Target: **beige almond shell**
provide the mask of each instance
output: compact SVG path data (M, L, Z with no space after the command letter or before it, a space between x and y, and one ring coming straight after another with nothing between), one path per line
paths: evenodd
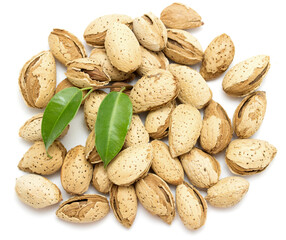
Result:
M178 82L179 93L178 97L181 102L185 104L190 104L199 109L203 108L209 103L212 98L212 92L208 85L204 79L200 74L200 73L189 67L177 64L169 64L169 71L174 75Z
M133 185L127 186L121 186L113 185L110 191L110 204L114 214L117 220L124 226L128 228L130 228L132 225L135 219L137 212L137 198L134 186Z
M132 117L129 129L127 133L125 138L124 147L126 148L139 144L149 143L149 135L144 126L139 116L140 115L134 114Z
M231 121L228 116L226 112L219 103L212 100L211 101L204 111L204 115L201 133L200 138L200 144L203 149L207 152L211 154L216 154L222 151L227 147L230 142L232 138L233 131Z
M136 37L132 31L129 27L123 24L119 23L114 23L107 31L105 41L105 45L106 53L112 65L121 71L129 73L135 71L141 64L142 59L140 46L138 41Z
M50 175L60 170L67 152L65 148L62 143L57 140L49 147L48 152L52 158L49 157L46 152L45 145L43 141L36 141L23 156L18 165L19 169L26 172L39 174L42 175Z
M90 133L86 141L85 150L85 156L88 161L92 164L101 163L102 161L96 149L95 142L95 128L93 128L93 129Z
M84 146L79 145L69 150L64 160L61 170L61 182L63 187L67 193L75 195L80 195L84 193L88 190L92 177L93 169L92 165L86 160L84 152Z
M107 172L105 168L103 163L98 163L94 165L92 181L92 184L96 190L102 193L107 193L110 191L112 184L107 175Z
M55 92L56 86L56 65L54 57L50 51L43 51L38 54L34 56L28 61L24 65L20 73L19 79L18 83L19 83L20 90L24 100L27 106L35 108L44 108L48 103L53 96Z
M202 126L202 121L200 113L196 108L191 105L185 104L179 104L174 110L171 115L169 131L169 139L170 153L173 158L179 156L188 152L193 148L196 143L198 138L199 138Z
M183 223L188 229L193 230L197 229L203 226L206 220L207 214L207 204L205 200L201 195L199 191L197 190L192 186L186 182L183 182L183 183L177 186L176 189L176 205L178 213Z
M260 127L264 118L264 117L266 110L267 102L266 97L266 93L262 91L257 91L244 98L240 104L238 106L235 111L233 118L233 127L236 134L239 138L248 138L252 136Z
M136 182L135 186L136 194L138 199L145 209L151 213L151 214L156 215L162 219L165 223L171 224L175 216L175 203L174 198L170 189L168 185L165 181L155 174L149 173L146 177Z
M113 23L117 22L118 23L126 24L127 26L131 26L133 19L130 17L126 15L116 14L112 14L110 15L105 15L98 18L97 18L89 24L85 30L84 34L84 38L88 45L90 45L94 47L104 47L105 38L107 30L111 27Z
M37 209L42 208L56 204L62 200L62 196L60 190L56 185L46 178L35 174L28 174L20 177L16 179L15 190L19 199L24 203L32 207Z
M221 35L212 40L213 41L209 44L204 53L204 57L202 63L200 71L200 73L203 77L206 80L210 80L218 77L224 73L230 65L232 62L234 57L235 51L235 47L230 37L226 34L221 34Z
M41 128L43 113L40 113L35 115L26 121L19 131L19 136L26 140L27 141L35 142L36 141L42 141ZM68 125L59 137L60 138L64 137L67 133L69 129L69 125Z
M105 71L94 59L88 58L81 58L73 60L67 63L67 70L65 74L68 79L71 83L77 87L81 88L92 87L101 87L106 85L111 81L110 77Z
M186 174L191 183L196 187L205 189L210 187L217 183L221 174L221 170L219 162L212 156L195 147L189 152L185 154L180 157L181 163Z
M168 29L167 32L168 37L167 44L163 51L167 57L176 63L181 64L189 65L193 65L202 61L203 57L203 50L200 43L199 42L192 34L188 32L183 30L173 29Z
M140 45L141 51L142 59L140 67L138 68L136 72L141 76L147 75L149 71L155 69L163 69L167 70L169 64L169 60L165 57L164 53L160 51L158 52L151 51L141 46Z
M178 94L177 81L174 77L169 71L161 69L155 69L148 72L148 74L139 79L135 84L129 96L133 106L133 112L136 113L152 110L156 109L162 106L175 99Z
M154 140L151 142L153 149L153 158L151 167L154 172L165 181L170 184L177 185L182 183L184 179L184 171L182 166L181 163L178 158L172 158L167 144L159 140Z
M83 45L76 36L69 32L65 30L61 29L53 29L48 38L49 46L52 53L56 59L62 63L62 64L67 65L68 62L79 58L83 58L87 57L85 49Z
M133 31L138 40L141 45L148 49L152 51L160 51L164 49L166 45L167 39L167 32L166 28L161 20L152 13L150 12L146 14L145 14L141 17L135 18L133 21Z
M99 90L95 90L97 91L93 91L86 99L84 105L84 116L87 127L91 130L94 128L98 111L100 105L103 100L107 94L106 92Z
M228 71L224 77L222 84L223 90L228 94L232 96L238 97L242 97L247 95L255 91L261 84L263 79L268 71L270 67L270 57L265 55L258 55L248 59L237 64Z
M208 202L211 205L215 207L222 208L232 207L233 206L240 202L247 192L249 188L249 182L245 179L241 177L233 176L232 177L228 177L221 179L218 183L211 187L207 190L207 195L205 198Z
M204 24L201 20L201 16L195 11L191 8L186 6L186 5L179 3L173 3L162 10L160 17L161 20L167 28L180 29L190 29L199 27Z
M122 186L128 186L140 179L144 177L148 172L151 166L153 155L152 145L150 143L137 145L127 148L122 151L111 161L107 167L107 173L108 177L114 184Z
M253 175L261 172L265 170L269 165L274 158L278 150L272 145L265 141L256 139L236 139L230 143L226 151L225 160L231 172L235 174L242 175Z
M145 121L145 128L149 134L149 136L153 138L154 139L160 139L165 137L168 136L168 131L171 113L175 108L175 101L171 101L165 105L155 110L150 111L147 115Z
M61 204L56 212L57 217L65 221L76 223L86 223L95 222L101 219L106 216L109 212L109 204L107 198L104 196L96 194L87 194L80 196L75 196L67 200Z

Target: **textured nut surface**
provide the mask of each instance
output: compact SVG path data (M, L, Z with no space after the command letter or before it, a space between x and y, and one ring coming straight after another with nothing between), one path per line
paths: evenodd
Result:
M249 187L249 182L243 178L239 177L227 177L222 179L218 182L218 183L207 190L207 196L204 198L213 206L222 208L231 207L235 205L239 202L240 202L247 192Z
M233 131L232 129L231 122L226 112L219 103L212 100L209 104L205 109L201 133L200 138L200 144L203 149L207 152L212 154L216 154L220 152L225 149L231 140Z
M161 20L152 13L151 12L146 14L145 14L141 17L135 18L133 21L133 31L141 45L148 49L152 51L160 51L165 48L167 40L167 32L166 28Z
M178 82L179 93L178 97L181 102L185 104L190 104L199 109L200 109L206 106L212 98L212 92L203 78L198 72L189 67L176 64L170 64L169 71L174 75Z
M263 79L268 71L270 67L270 57L265 55L258 55L248 59L237 64L228 71L224 77L222 84L224 91L229 95L238 97L245 96L255 91L261 84Z
M228 166L231 171L236 174L243 175L252 175L260 172L266 169L271 162L274 158L278 150L272 145L265 141L256 139L236 139L230 143L226 151L225 159Z
M68 62L78 58L83 58L87 57L85 49L83 45L76 36L69 32L65 30L61 29L53 29L53 30L50 34L48 40L50 49L55 58L61 62L62 64L66 65L67 63Z
M109 15L105 15L98 18L97 18L90 23L85 30L84 34L84 38L88 45L90 45L94 47L104 47L104 43L106 34L106 31L111 27L114 22L125 24L129 27L132 23L133 19L130 17L126 15L116 14L113 14Z
M248 138L252 136L259 128L261 125L265 115L267 102L266 97L266 93L261 91L257 91L244 98L241 103L237 107L233 117L233 124L234 130L236 134L239 138Z
M201 17L197 12L183 4L179 3L174 3L162 10L160 18L165 25L165 26L169 28L180 29L189 29L199 27L204 24L201 20Z
M153 158L151 167L154 172L169 184L177 185L182 183L184 179L184 171L182 166L178 158L172 158L169 149L168 145L163 142L158 140L155 140L151 142L153 149Z
M174 110L171 115L169 131L169 140L170 152L172 157L176 157L190 151L196 143L198 138L199 138L202 126L202 122L200 112L194 107L190 105L184 104L180 104Z
M154 69L156 70L149 71L148 74L139 79L136 83L131 91L130 95L130 99L132 103L134 113L137 113L155 109L158 108L175 99L178 93L177 82L173 75L169 71L160 69Z
M57 217L65 221L77 223L86 223L98 221L107 215L109 211L109 206L107 198L103 196L96 194L90 194L88 195L76 196L69 199L61 204L56 212Z
M49 147L48 151L49 155L53 158L51 158L47 155L45 147L43 141L36 141L23 156L18 165L19 169L26 172L35 173L42 175L48 175L52 174L56 172L61 168L62 164L67 152L64 146L57 140Z
M232 62L234 57L235 52L235 48L233 43L231 39L228 35L224 34L223 34L212 40L212 41L205 50L201 68L200 70L200 74L204 77L205 80L210 80L220 76L223 72L225 72Z
M208 188L212 186L218 182L220 176L221 170L219 162L212 156L206 153L199 149L194 147L190 152L181 156L180 159L184 170L188 178L193 185L199 188Z
M56 86L56 65L54 57L50 51L43 51L38 54L34 56L28 61L24 65L20 73L19 80L18 81L21 93L27 106L35 108L44 108L48 103L54 94Z
M134 186L132 185L125 187L127 186L121 186L113 185L110 191L110 204L116 218L122 225L128 228L131 227L135 219L137 212L137 198Z
M203 57L203 50L200 43L199 42L195 37L188 32L183 30L172 29L168 29L167 34L168 38L166 47L163 50L166 56L175 62L180 64L191 65L195 64L202 61Z
M189 184L186 182L184 182L176 187L176 204L178 213L184 225L189 229L197 229L203 226L206 220L207 214L207 205L205 200L201 195L198 190L197 190Z
M16 179L16 183L15 190L20 200L26 204L34 208L43 208L57 203L62 200L62 196L60 191L58 187L48 179L38 175L34 174L28 174L20 177Z
M137 180L143 177L147 174L152 162L153 156L152 144L146 143L148 144L143 144L137 145L127 148L122 151L111 161L107 167L107 171L108 177L111 181L117 185L125 186L129 186Z
M68 194L78 195L82 194L88 190L92 177L93 168L91 164L86 160L84 152L84 146L79 145L69 150L64 160L61 170L61 182L63 187Z
M130 29L130 28L123 24L118 23L114 23L107 31L105 41L105 47L108 58L113 66L120 70L124 72L132 72L136 70L140 66L142 57L141 56L141 52L139 43L134 34Z
M151 214L159 216L165 223L171 224L175 216L175 205L174 198L170 189L166 182L156 175L151 173L150 172L147 176L137 182L136 182L135 186L136 194L140 202L146 210L148 210Z
M103 163L98 163L94 165L92 181L92 185L94 186L96 190L102 193L108 193L111 188L112 184L107 175L107 172L105 168Z
M102 161L96 149L95 142L95 130L93 127L93 129L90 133L86 141L85 150L85 156L88 161L92 164L94 164L102 162Z
M125 138L124 147L126 148L139 144L149 143L149 135L144 126L139 116L140 115L134 114L131 121L130 126Z

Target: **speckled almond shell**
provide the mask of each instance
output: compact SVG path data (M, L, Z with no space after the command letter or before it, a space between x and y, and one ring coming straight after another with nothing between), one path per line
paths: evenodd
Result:
M150 136L151 137L155 139L160 139L165 137L168 136L168 131L171 113L175 108L175 101L171 101L165 105L155 110L149 112L146 117L145 122L145 127Z
M109 164L107 167L107 171L108 177L114 184L124 186L128 186L145 176L147 174L152 162L153 154L152 145L148 143L149 144L143 144L137 145L127 148L119 153Z
M56 185L46 178L35 174L28 174L20 177L16 179L16 183L15 190L17 194L19 199L24 203L32 207L37 209L42 208L56 204L62 200L62 196L60 190Z
M101 103L107 94L106 92L99 90L95 90L97 91L93 91L86 99L84 105L84 114L85 120L87 127L91 130L94 128L98 110Z
M184 179L184 171L182 166L181 163L178 158L172 158L169 149L168 145L163 142L159 140L155 140L151 142L153 149L153 158L151 167L154 172L169 184L177 185L182 183Z
M89 195L76 196L69 199L61 204L56 212L57 217L65 221L77 223L86 223L95 222L101 219L106 216L109 212L109 206L107 198L103 196L96 194L87 194Z
M239 138L248 138L252 136L260 127L264 118L264 117L266 110L267 102L266 97L266 93L261 91L257 91L244 98L241 103L237 107L233 117L233 124L234 130L236 134Z
M136 194L140 202L146 210L148 210L151 214L156 215L162 219L165 223L171 224L175 216L175 203L174 198L170 189L168 185L165 181L155 174L149 173L147 176L137 182L136 182L135 186Z
M265 170L274 158L278 150L272 145L265 141L256 139L236 139L230 143L226 151L225 160L230 170L234 173L240 175L253 175L262 171Z
M127 26L123 24L118 23L114 23L108 30L106 34L105 43L105 47L108 58L113 66L120 70L124 72L132 72L136 70L141 64L142 57L139 43L137 39L131 29Z
M154 52L147 49L141 46L140 45L141 49L142 61L140 66L137 70L136 72L140 75L142 76L148 74L149 71L155 69L167 69L169 64L169 60L165 57L164 53L160 51L158 52Z
M183 168L187 176L190 181L195 187L202 188L208 188L212 186L218 182L221 172L221 170L219 162L212 156L206 153L199 149L194 147L190 152L183 155L180 158Z
M90 58L81 58L74 60L67 63L67 70L65 74L68 79L71 83L77 87L81 88L90 87L99 87L107 85L111 79L110 78L110 77L100 65L94 60Z
M199 191L197 190L192 186L186 182L184 182L176 187L176 205L178 213L183 223L188 229L193 230L197 229L203 226L206 220L207 214L207 204L205 200L201 195Z
M64 146L57 140L49 147L48 151L49 155L53 158L51 158L47 155L45 147L43 141L36 141L23 156L18 165L18 168L23 171L43 175L50 175L56 172L61 168L62 164L67 152Z
M104 47L104 43L106 34L106 31L111 27L114 22L125 24L128 26L131 26L133 19L130 17L126 15L116 14L110 14L112 15L108 15L102 16L96 19L89 24L85 30L84 34L84 38L88 45L90 45L94 47Z
M84 152L84 146L79 145L69 150L64 160L61 170L61 182L63 187L67 193L75 195L80 195L87 191L89 187L92 177L93 168L91 164L86 160Z
M200 112L194 107L190 105L184 104L180 104L174 110L171 115L169 131L169 143L171 156L174 158L190 151L196 143L198 138L199 138L202 126L202 122Z
M103 163L98 163L94 165L92 181L92 184L96 190L102 193L107 193L110 191L112 184L112 183L108 178L106 169L104 167Z
M129 147L139 144L149 143L149 135L144 126L139 116L140 115L134 114L132 117L132 118L129 129L126 135L124 145L125 148Z
M110 191L110 204L114 214L117 220L124 226L128 228L130 228L132 225L135 219L137 212L137 198L134 186L133 185L129 186L126 187L122 186L113 185Z
M190 104L199 109L203 108L209 103L212 98L212 92L203 77L196 71L190 67L176 64L169 64L169 71L174 75L178 82L179 93L178 97L181 102L185 104Z
M149 73L138 80L131 91L130 96L129 96L133 106L133 112L137 113L156 109L162 106L175 99L178 94L177 81L174 77L169 71L160 69L156 69L149 72Z
M86 53L85 49L83 45L76 36L69 32L65 30L61 29L53 29L53 30L50 34L48 40L50 49L55 58L63 64L67 66L67 62L80 58L84 58L87 56Z
M186 31L182 30L172 29L168 29L167 32L168 38L166 47L163 50L166 56L178 64L193 65L202 61L203 57L203 50L200 43L199 42L193 35Z
M90 133L86 141L85 150L85 156L88 161L92 164L94 164L102 162L102 161L96 149L95 142L95 130L93 127L93 129Z
M218 183L207 190L207 195L205 198L208 202L211 205L215 207L224 208L231 207L235 205L239 202L240 202L247 192L249 188L249 183L246 179L239 177L233 176L235 177L228 177L221 179Z
M224 150L227 146L231 140L233 132L231 122L226 112L219 103L212 100L209 104L205 109L201 133L200 138L200 144L203 149L207 152L211 154L216 154Z
M206 80L210 80L218 77L223 73L225 72L232 62L234 57L235 52L235 48L233 43L231 39L228 35L224 34L223 34L212 40L212 41L205 50L203 59L200 71L200 73L204 78Z
M44 108L48 103L53 96L55 92L56 84L56 65L54 57L50 51L43 51L38 54L34 56L28 61L25 64L20 72L19 81L18 81L21 93L24 99L27 106L35 108Z
M133 31L141 45L148 49L152 51L160 51L165 48L167 40L167 32L166 28L161 20L152 13L150 12L146 14L145 14L141 17L135 18L133 21Z
M255 91L261 84L263 79L268 71L270 67L270 57L265 55L258 55L248 59L237 64L228 71L224 77L222 84L223 90L228 94L232 96L239 97L245 96Z

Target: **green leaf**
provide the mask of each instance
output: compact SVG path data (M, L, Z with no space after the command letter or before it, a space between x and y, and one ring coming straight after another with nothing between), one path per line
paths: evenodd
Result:
M76 114L81 104L83 98L83 94L81 90L75 87L70 87L63 90L54 95L48 104L44 112L41 128L41 132L43 140L45 145L46 151L47 151L49 147L54 141L54 140L58 138L62 132L74 117Z
M126 94L121 92L112 92L107 95L103 100L100 106L98 111L97 118L95 126L95 134L96 138L95 142L96 148L103 162L105 167L106 167L111 160L116 156L121 149L124 143L126 135L130 125L132 117L132 104L129 98Z

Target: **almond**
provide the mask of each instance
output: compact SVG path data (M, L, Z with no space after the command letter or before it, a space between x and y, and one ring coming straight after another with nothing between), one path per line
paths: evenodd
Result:
M107 172L105 168L104 167L103 163L98 163L94 165L92 181L92 184L96 190L102 193L107 193L110 191L112 184L107 175Z

